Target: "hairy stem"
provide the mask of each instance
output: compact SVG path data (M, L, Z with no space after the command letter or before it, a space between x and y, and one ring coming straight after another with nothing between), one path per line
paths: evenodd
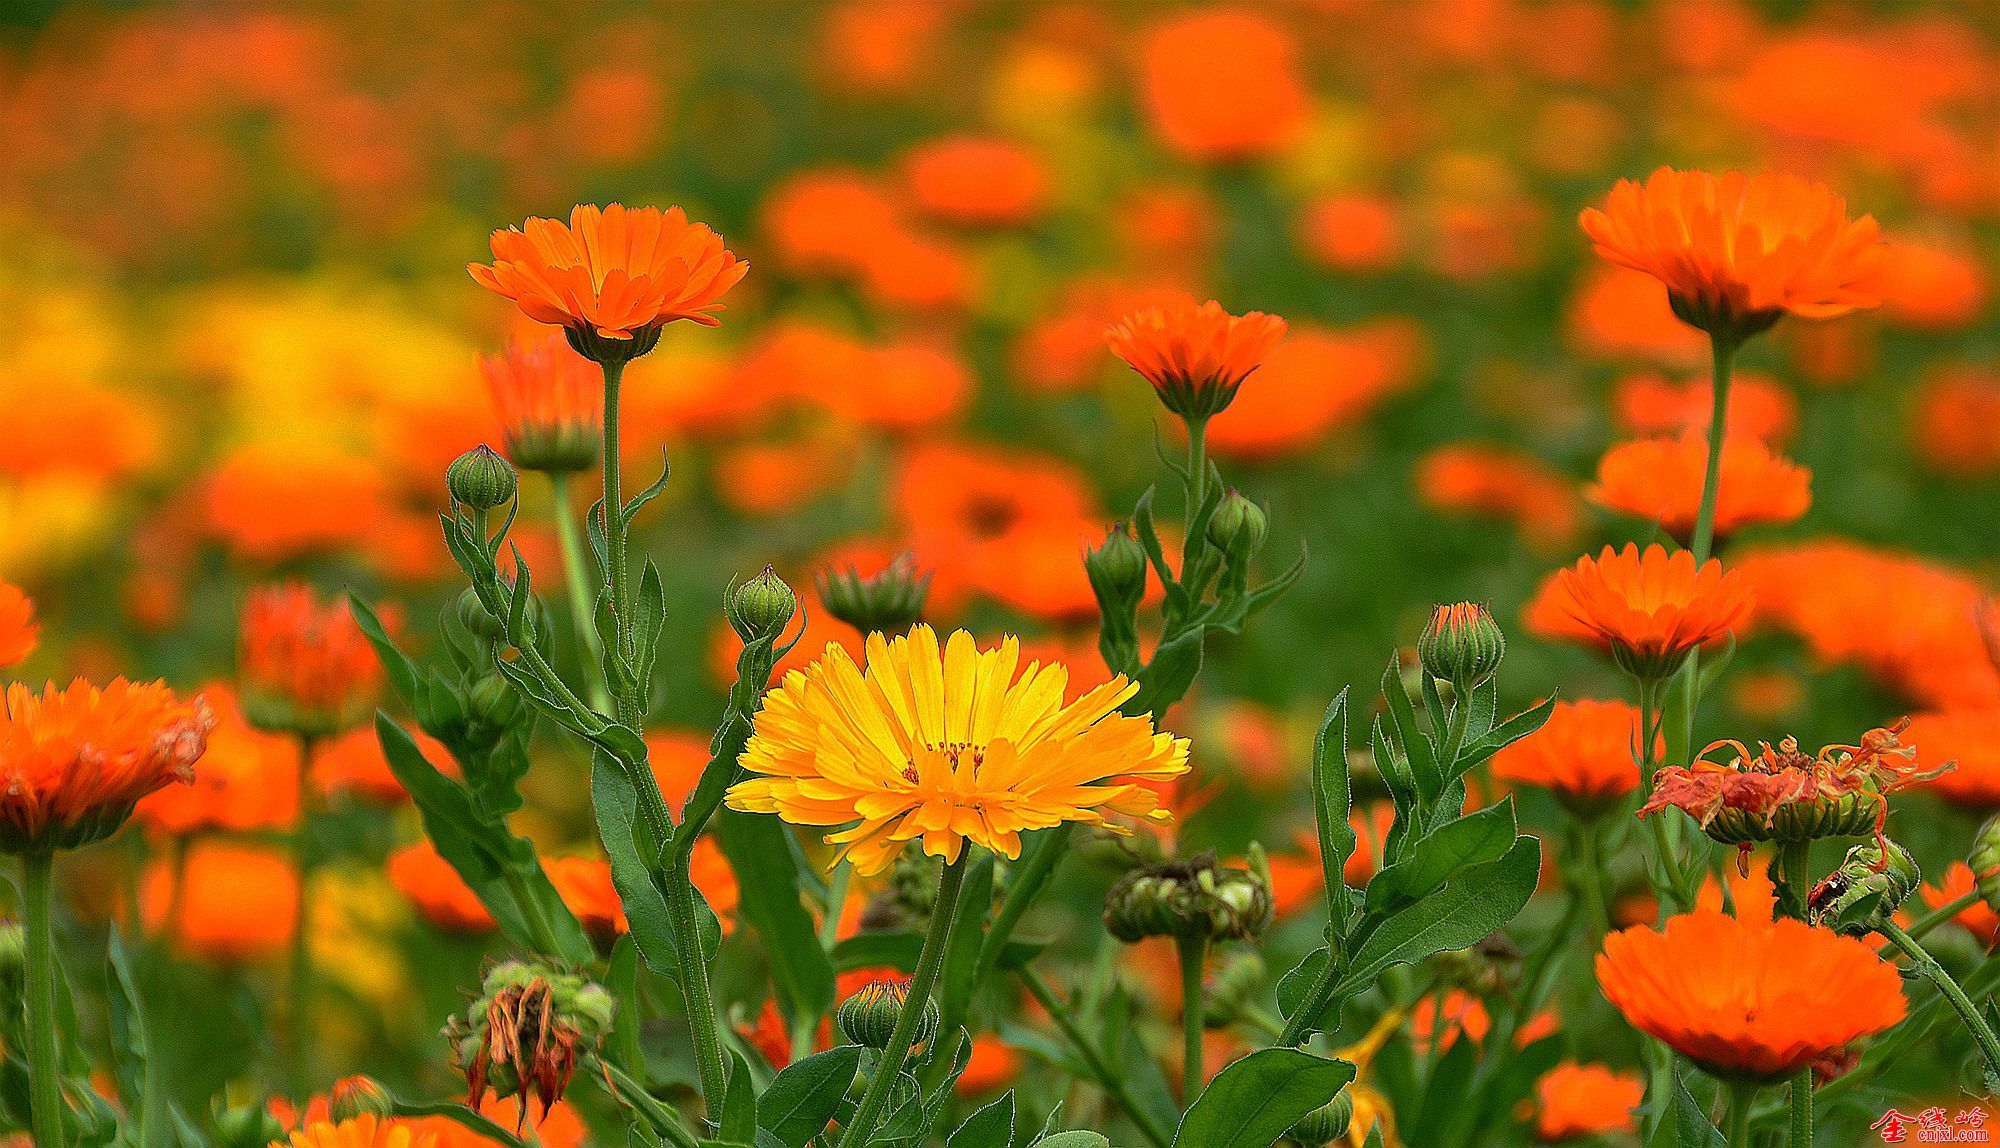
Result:
M684 950L679 982L691 1033L704 1101L713 1113L719 1109L726 1087L722 1042L708 970L708 953L701 948L691 875L684 859L669 868L664 891L677 943Z
M1157 1148L1165 1148L1171 1138L1132 1097L1121 1074L1113 1070L1104 1056L1074 1022L1074 1006L1058 998L1039 974L1025 965L1017 973L1031 994L1054 1021L1067 1042L1078 1054L1101 1089L1137 1126L1146 1139Z
M1183 1104L1190 1107L1201 1093L1205 1085L1203 1037L1205 1029L1203 992L1204 970L1208 941L1204 934L1179 937L1177 943L1183 999L1182 1019L1184 1050Z
M1910 959L1914 971L1931 981L1958 1014L1979 1045L1987 1064L1989 1074L2000 1076L2000 1039L1958 983L1917 941L1885 915L1879 915L1869 924Z
M1790 1083L1790 1123L1791 1133L1787 1148L1810 1148L1813 1138L1813 1069L1809 1066L1799 1070Z
M573 512L568 474L552 472L548 476L553 504L552 514L572 616L580 649L588 693L593 707L602 711L610 706L603 680L603 650L595 622L592 588L596 583L589 573Z
M23 903L26 950L26 979L31 1121L35 1144L60 1148L64 1143L64 1104L59 1063L59 1036L56 1015L56 959L54 954L52 916L53 852L37 852L23 857L24 895Z

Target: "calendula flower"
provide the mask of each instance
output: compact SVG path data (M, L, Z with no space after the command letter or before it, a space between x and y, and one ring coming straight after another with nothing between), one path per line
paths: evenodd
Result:
M370 710L381 680L380 663L344 601L322 604L309 586L292 581L253 592L244 604L240 626L239 666L246 716L260 728L313 736L328 736L358 723Z
M204 752L213 720L201 698L183 703L162 683L136 684L120 678L101 689L80 680L62 689L51 683L39 694L19 682L6 688L4 714L0 714L0 852L28 853L80 847L109 835L128 818L138 800L171 783L192 781L194 766Z
M1786 737L1776 749L1764 742L1754 755L1740 742L1729 740L1712 744L1688 766L1664 766L1655 774L1652 793L1638 813L1642 818L1672 806L1694 817L1713 839L1748 851L1753 843L1770 840L1791 842L1872 833L1880 841L1888 810L1887 794L1952 769L1952 763L1926 768L1917 764L1915 747L1899 740L1911 722L1906 719L1892 726L1868 731L1856 745L1827 745L1816 755L1801 752L1797 738ZM1730 749L1734 755L1725 763L1707 759L1717 749Z
M1692 650L1744 626L1750 618L1753 597L1745 581L1713 559L1698 567L1689 551L1668 552L1660 545L1649 546L1643 553L1630 543L1620 552L1607 547L1596 558L1587 557L1555 576L1550 607L1578 634L1609 650L1622 668L1645 680L1661 680L1675 672Z
M1686 434L1673 438L1637 440L1616 445L1600 459L1596 484L1586 494L1597 505L1655 522L1670 535L1684 542L1694 533L1706 475L1708 444L1705 434ZM1773 453L1763 441L1733 436L1724 439L1713 528L1719 538L1748 525L1793 523L1811 506L1810 470Z
M19 588L0 581L0 669L18 664L32 652L38 642L39 630L32 601Z
M391 852L386 865L391 882L412 904L426 921L440 930L459 933L484 933L496 928L496 922L473 890L427 839Z
M628 208L616 203L604 208L579 204L568 221L530 217L522 227L495 231L490 239L495 261L490 265L468 264L468 270L481 285L516 302L522 313L535 321L565 327L580 352L597 359L607 354L622 359L650 350L664 324L679 319L716 327L722 298L746 274L749 266L724 247L723 239L706 225L690 222L682 209ZM606 347L606 340L626 347Z
M1724 338L1737 340L1765 329L1787 312L1809 318L1830 318L1879 305L1881 297L1877 281L1885 252L1874 217L1848 218L1845 201L1820 184L1785 175L1678 171L1661 167L1642 184L1623 179L1613 189L1604 208L1585 209L1579 220L1600 255L1610 262L1654 276L1665 285L1675 312L1683 321Z
M502 424L507 457L524 469L559 474L591 468L598 459L603 426L604 390L600 375L558 335L550 335L537 340L510 342L503 355L481 358L480 365L496 412Z
M1105 339L1113 352L1151 383L1168 409L1189 420L1205 420L1227 407L1247 378L1286 333L1284 319L1254 311L1234 317L1213 300L1199 305L1186 296L1172 304L1134 311L1106 330Z
M286 1143L291 1148L432 1148L436 1138L431 1134L414 1128L402 1121L365 1114L346 1121L311 1123L294 1132Z
M1936 910L1976 890L1977 882L1973 869L1965 862L1955 860L1942 871L1937 885L1924 884L1917 892L1929 910ZM2000 937L2000 916L1985 900L1976 900L1952 919L1986 947L1991 948Z
M1634 790L1639 785L1640 710L1623 701L1558 701L1547 722L1538 731L1500 750L1491 761L1494 778L1549 789L1574 809L1597 811ZM1655 732L1655 757L1664 750L1663 739Z
M246 832L286 830L296 823L299 797L299 747L293 739L253 728L245 719L231 690L220 685L204 687L202 694L214 719L200 769L190 785L170 785L139 801L133 816L151 832L174 837L189 837L209 831Z
M1072 821L1109 826L1107 813L1159 820L1158 795L1140 782L1170 778L1186 772L1187 741L1155 730L1150 719L1115 713L1138 686L1120 676L1065 705L1066 667L1033 663L1019 672L1019 640L1009 637L993 649L979 650L969 632L955 631L942 646L932 628L919 624L905 637L868 636L865 672L838 645L830 644L821 658L768 693L741 765L756 776L731 788L727 802L738 810L776 814L794 824L844 827L826 837L865 876L883 871L907 842L921 840L926 853L956 862L968 841L1016 858L1022 832Z
M149 863L140 883L140 917L152 933L170 938L177 949L207 961L231 965L263 960L284 952L297 922L301 902L299 878L286 849L266 844L222 838L205 838L194 841L181 865L162 852Z
M1603 994L1631 1023L1717 1075L1777 1081L1812 1063L1842 1054L1853 1040L1889 1029L1902 1020L1906 1010L1899 971L1864 942L1789 918L1772 921L1768 883L1756 894L1739 887L1735 918L1708 907L1669 919L1661 931L1636 926L1608 936L1595 967Z
M1632 1131L1635 1127L1634 1110L1642 1103L1645 1089L1643 1080L1635 1073L1618 1072L1603 1064L1579 1064L1573 1060L1562 1062L1538 1080L1535 1090L1535 1134L1542 1141L1558 1141L1575 1137Z

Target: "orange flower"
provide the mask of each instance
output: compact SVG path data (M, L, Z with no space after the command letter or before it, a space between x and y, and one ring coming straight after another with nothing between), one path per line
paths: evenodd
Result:
M1600 807L1629 793L1638 786L1639 710L1624 701L1560 701L1541 729L1495 754L1491 766L1494 778L1551 789L1567 802L1583 807ZM1656 733L1655 756L1665 748Z
M1288 145L1304 131L1309 113L1309 95L1302 77L1296 42L1288 30L1261 12L1247 8L1211 8L1172 15L1154 28L1142 43L1141 94L1152 123L1168 145L1183 156L1199 160L1230 160L1268 155Z
M1663 285L1648 275L1621 267L1601 266L1587 270L1568 306L1566 327L1570 341L1581 351L1598 357L1615 359L1638 358L1676 366L1694 366L1704 358L1704 336L1676 319Z
M285 443L253 443L236 449L221 459L199 484L196 495L205 530L248 558L274 563L360 545L394 513L382 467L378 463L326 443Z
M1604 995L1632 1024L1717 1074L1779 1080L1816 1061L1840 1055L1853 1040L1894 1027L1906 1012L1899 971L1864 942L1792 919L1772 920L1768 883L1757 890L1738 886L1735 918L1707 906L1668 920L1661 932L1638 926L1608 936L1595 966Z
M1677 384L1658 372L1640 372L1619 380L1612 398L1613 415L1623 432L1634 437L1661 437L1687 433L1705 434L1712 416L1712 383L1706 378L1693 378ZM1744 436L1777 445L1790 440L1798 422L1798 403L1789 390L1768 376L1752 371L1735 372L1728 394L1726 421L1728 439Z
M615 203L601 209L591 204L574 207L567 225L558 220L530 217L522 229L510 228L492 233L493 265L468 264L468 270L479 284L512 300L531 319L613 342L639 342L617 353L623 358L649 350L661 327L677 318L715 327L722 296L747 274L748 264L734 256L710 227L690 222L682 209L628 208ZM583 346L611 352L587 339Z
M7 687L0 723L0 852L27 853L76 848L108 836L126 820L139 800L172 782L190 782L214 721L202 699L181 703L163 683L134 684L119 677L101 690L79 679L64 689L49 683L40 695L19 682Z
M607 861L592 857L564 857L544 860L545 870L560 896L588 931L603 939L627 932L629 925ZM725 935L733 931L735 911L740 898L732 869L712 837L698 838L689 864L693 882L720 921Z
M286 1143L291 1148L433 1148L436 1139L431 1133L417 1130L405 1122L366 1114L340 1123L314 1122L293 1133Z
M474 891L426 839L394 851L388 859L387 870L392 884L407 897L426 921L442 931L465 933L491 932L496 923Z
M315 748L310 772L313 790L326 797L347 796L377 807L392 808L407 803L410 797L390 768L373 725L366 724L329 738ZM450 777L459 777L458 763L442 743L408 724L404 727L432 765Z
M1883 259L1881 283L1885 312L1905 325L1930 330L1959 328L1974 322L1983 313L1991 291L1982 258L1961 241L1928 244L1897 242L1888 246Z
M962 1096L974 1096L992 1092L1013 1083L1019 1076L1021 1061L1020 1054L995 1033L980 1033L973 1038L967 1067L954 1084L955 1091Z
M1078 556L1083 540L1102 537L1102 524L1096 517L1091 486L1082 473L1066 462L1044 455L976 444L931 441L909 446L895 475L890 500L920 567L933 571L927 614L947 617L972 592L1023 599L1022 587L1008 587L1022 571L1021 554L1050 555L1057 539L1063 539L1067 560L1038 574L1037 584L1067 584L1073 592L1058 595L1034 594L1035 600L1093 601Z
M1148 380L1169 409L1189 420L1205 420L1227 407L1247 378L1285 335L1285 320L1254 311L1239 317L1227 313L1215 300L1197 305L1190 296L1174 303L1132 312L1105 332L1111 351Z
M202 691L215 720L200 767L190 785L165 787L141 800L134 811L136 819L154 833L182 837L213 830L232 832L287 830L297 822L299 748L291 738L259 731L249 725L232 690L219 684Z
M1410 387L1421 375L1428 348L1422 331L1413 321L1385 318L1347 329L1299 328L1271 350L1259 370L1259 385L1241 394L1209 424L1208 445L1219 456L1261 459L1305 451L1322 443L1328 434L1364 419L1387 398Z
M1324 888L1324 868L1316 830L1302 829L1295 836L1296 852L1274 853L1268 858L1275 914L1282 917L1318 902ZM1357 888L1363 887L1381 865L1383 849L1394 818L1393 804L1385 799L1363 805L1350 812L1349 823L1356 835L1356 849L1344 860L1342 883Z
M1409 1013L1411 1043L1418 1051L1426 1055L1442 1054L1454 1044L1461 1032L1476 1044L1482 1042L1491 1029L1490 1014L1480 998L1462 989L1453 988L1441 994L1423 996ZM1545 1010L1531 1016L1513 1035L1515 1047L1523 1047L1556 1033L1560 1022L1552 1011Z
M299 878L286 851L272 846L220 839L196 840L178 871L166 856L149 863L140 883L140 916L150 931L167 934L178 948L202 958L221 963L240 963L277 955L287 948L299 907Z
M1437 512L1499 515L1511 521L1539 551L1568 548L1580 525L1581 505L1572 482L1533 456L1504 448L1463 442L1437 448L1420 459L1414 475L1418 494L1425 506Z
M320 737L340 732L362 720L372 705L381 681L381 668L374 651L360 630L344 600L321 604L312 588L302 582L288 582L257 589L246 599L241 616L239 662L245 712L259 728Z
M1618 553L1607 546L1596 559L1587 556L1555 576L1552 607L1579 634L1609 650L1622 668L1645 680L1670 677L1693 649L1747 625L1753 600L1746 581L1713 559L1697 568L1690 551L1668 552L1657 544L1642 552L1630 543Z
M1009 141L968 136L952 136L929 141L913 149L905 160L905 174L912 198L920 209L947 222L983 226L1010 226L1027 222L1046 207L1050 185L1044 164L1031 150Z
M549 335L535 341L511 341L502 356L482 357L479 363L495 409L502 424L507 456L521 468L552 473L566 473L591 468L598 459L603 422L604 387L600 375L558 335Z
M2000 807L2000 708L1956 708L1914 716L1906 732L1906 740L1918 750L1921 760L1930 767L1956 760L1956 768L1928 781L1923 788L1955 804L1984 809Z
M1541 1141L1552 1141L1608 1133L1625 1133L1635 1130L1634 1110L1642 1103L1646 1086L1636 1073L1619 1072L1600 1064L1581 1065L1570 1059L1557 1065L1538 1081L1535 1090L1535 1134Z
M580 1148L587 1140L587 1128L571 1103L565 1099L545 1108L537 1108L531 1143L539 1144L540 1148ZM475 1132L449 1117L434 1116L401 1120L418 1135L428 1134L435 1137L436 1148L494 1148L494 1141ZM477 1110L487 1119L505 1129L521 1128L531 1118L523 1111L524 1101L518 1097L501 1097L489 1095L481 1099Z
M1656 521L1668 534L1684 542L1693 534L1702 498L1709 446L1704 434L1683 434L1677 438L1637 440L1615 446L1600 459L1597 483L1586 492L1591 501L1606 508ZM1714 520L1715 535L1721 538L1747 525L1796 522L1811 505L1810 470L1773 454L1761 440L1731 435L1723 444Z
M1809 318L1831 318L1881 303L1875 283L1884 253L1873 216L1849 220L1844 200L1823 186L1794 177L1769 174L1683 172L1661 167L1643 184L1621 179L1602 208L1585 209L1579 220L1601 256L1613 263L1650 274L1665 284L1677 315L1687 323L1728 339L1739 339L1767 328L1786 312Z
M0 669L21 663L34 649L38 641L39 631L32 601L18 588L0 580Z
M1910 429L1911 448L1924 463L1936 470L1957 478L1976 479L2000 472L2000 375L1970 367L1953 367L1937 373L1921 383Z
M1402 229L1395 203L1384 197L1373 195L1342 195L1320 198L1305 205L1299 223L1299 244L1304 254L1313 261L1336 270L1354 273L1383 271L1393 266L1401 255Z
M1975 876L1969 865L1961 861L1953 861L1943 872L1936 887L1926 883L1920 887L1919 893L1924 903L1935 910L1975 891ZM1984 946L1990 949L2000 937L2000 916L1983 899L1975 901L1952 919L1967 930Z

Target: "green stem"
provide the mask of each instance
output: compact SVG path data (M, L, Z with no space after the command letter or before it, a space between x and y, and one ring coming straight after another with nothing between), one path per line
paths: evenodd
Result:
M696 949L693 960L683 960L679 980L701 1082L703 1099L713 1116L719 1110L726 1088L722 1043L708 969L709 953L701 951L691 876L685 859L672 865L664 884L665 897L677 942Z
M1730 1100L1725 1119L1728 1148L1749 1148L1752 1110L1760 1085L1754 1082L1733 1082L1729 1086Z
M613 1061L599 1057L594 1058L615 1089L614 1098L640 1112L654 1128L660 1132L678 1148L697 1148L700 1142L685 1129L676 1115L651 1094L646 1087Z
M1149 1142L1159 1148L1166 1148L1172 1137L1158 1126L1148 1112L1136 1103L1125 1084L1122 1074L1113 1071L1102 1054L1074 1022L1074 1006L1060 1000L1036 971L1024 965L1017 973L1024 985L1052 1019L1069 1044L1079 1055L1099 1086L1134 1123Z
M627 555L628 538L624 519L621 476L620 393L624 362L608 361L602 364L605 391L602 458L602 516L606 553L605 585L610 588L618 656L629 660L631 653L632 616ZM644 706L631 689L622 689L614 700L618 721L639 730Z
M1723 444L1726 437L1727 409L1733 371L1733 360L1740 343L1732 338L1712 337L1712 406L1708 434L1708 447L1702 495L1690 547L1697 564L1705 563L1712 554L1715 515L1719 494L1719 477Z
M595 584L588 571L571 501L569 477L566 473L550 472L548 478L551 488L552 514L574 625L583 656L586 685L593 707L602 711L608 707L609 701L602 677L603 650L595 622L592 588Z
M1983 895L1976 889L1936 908L1912 923L1906 930L1912 939L1920 939L1936 928L1952 919L1981 900ZM1886 955L1889 949L1885 948L1882 952Z
M1592 928L1591 945L1592 950L1612 928L1603 872L1605 861L1602 846L1600 821L1594 817L1580 821L1578 827L1579 859L1578 872L1581 895L1585 902Z
M1177 941L1183 999L1182 1019L1184 1050L1183 1104L1190 1107L1201 1093L1206 1083L1204 1068L1204 1015L1203 984L1208 938L1204 935L1181 936Z
M1979 1045L1986 1061L1989 1075L2000 1076L2000 1040L1958 983L1917 941L1885 915L1878 915L1869 925L1884 936L1910 959L1914 971L1931 981L1958 1014Z
M1207 465L1205 448L1207 419L1186 419L1189 438L1188 450L1187 493L1187 503L1186 514L1190 524L1199 510L1204 497Z
M965 844L958 859L945 867L917 968L910 985L908 997L852 1121L846 1127L839 1142L841 1148L862 1148L875 1131L895 1081L900 1077L941 970L971 854L971 847Z
M35 1144L60 1148L64 1143L64 1102L61 1085L59 1037L56 1015L56 959L54 950L52 920L53 852L37 852L23 856L27 1010L31 1121Z
M1790 1083L1790 1103L1791 1133L1787 1148L1810 1148L1813 1138L1813 1069L1809 1065L1799 1070Z
M310 957L308 927L311 906L310 883L312 875L311 839L314 805L311 795L311 764L316 742L311 735L300 735L297 778L299 810L297 823L291 836L292 859L297 881L297 905L288 947L287 1012L289 1073L292 1098L302 1105L310 1096L310 1040L308 1032L313 971Z
M1809 888L1809 870L1810 840L1782 843L1776 857L1779 905L1786 915L1802 920L1807 919L1806 898Z

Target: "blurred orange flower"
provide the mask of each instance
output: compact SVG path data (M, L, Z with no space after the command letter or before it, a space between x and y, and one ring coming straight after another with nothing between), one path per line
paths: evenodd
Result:
M1299 246L1306 257L1328 268L1353 273L1379 272L1394 266L1402 254L1402 226L1395 204L1385 196L1362 194L1330 195L1305 204L1298 223Z
M1462 442L1437 448L1419 459L1415 475L1418 496L1427 507L1437 512L1493 514L1509 519L1538 551L1548 552L1569 548L1581 525L1582 507L1574 483L1534 456L1507 448Z
M1665 284L1677 315L1692 325L1716 332L1754 333L1788 312L1808 318L1831 318L1881 303L1877 281L1884 251L1873 216L1848 219L1845 201L1823 186L1787 175L1729 173L1724 175L1660 168L1643 184L1621 179L1602 208L1586 208L1579 220L1601 256L1610 262L1650 274Z
M374 650L362 633L343 598L322 603L311 586L295 581L267 586L252 592L244 603L240 622L239 659L243 708L252 723L262 728L323 737L344 730L364 719L379 691L383 672Z
M1535 1132L1538 1140L1557 1141L1583 1136L1632 1132L1636 1126L1634 1111L1642 1104L1646 1085L1638 1073L1620 1072L1601 1064L1581 1064L1569 1059L1555 1066L1538 1081L1535 1088Z
M1840 1055L1853 1040L1888 1029L1903 1019L1906 1009L1899 972L1864 942L1788 918L1773 921L1767 885L1761 898L1738 888L1736 917L1706 907L1669 919L1661 931L1636 926L1608 936L1595 966L1604 996L1635 1026L1716 1074L1779 1080L1816 1061Z
M512 340L500 356L483 356L479 363L494 407L503 427L505 452L511 461L524 469L558 473L587 469L597 462L603 425L604 386L600 373L559 335L550 334L532 340Z
M0 669L21 663L33 651L38 642L39 630L33 603L23 591L12 585L0 580Z
M1656 522L1663 531L1685 543L1694 532L1703 495L1709 447L1705 434L1687 433L1671 439L1646 439L1617 444L1600 459L1596 484L1586 490L1587 497L1599 506ZM1713 523L1716 538L1723 538L1746 526L1795 522L1811 507L1810 470L1774 454L1761 440L1731 435L1723 443Z
M1330 432L1359 421L1390 396L1409 388L1423 368L1428 346L1420 327L1404 319L1384 318L1343 330L1299 327L1269 350L1257 372L1257 385L1239 393L1208 425L1208 444L1217 454L1235 458L1266 459L1307 450L1323 441Z
M1243 384L1285 335L1287 325L1282 318L1253 311L1239 317L1227 313L1215 300L1200 304L1185 296L1174 303L1133 312L1108 328L1104 335L1112 351L1150 383L1170 410L1189 419L1206 419L1227 407Z
M426 838L390 853L386 867L391 883L406 896L422 917L436 928L447 932L480 933L491 931L496 923L474 891Z
M201 693L215 720L199 768L188 785L164 787L138 802L134 818L156 834L183 837L206 831L241 832L287 830L296 823L299 791L298 746L290 737L259 731L247 723L234 692L224 684L206 686Z
M130 816L137 801L173 782L190 783L215 721L201 698L182 703L163 683L134 684L120 677L101 689L81 680L61 688L50 682L40 694L21 682L8 685L0 721L0 851L19 854L76 848L110 835Z
M166 934L177 948L205 959L226 963L246 962L278 954L287 948L299 907L299 878L286 851L272 846L220 839L195 840L178 869L168 857L158 857L147 866L140 887L141 917L150 931Z
M1903 739L1906 744L1916 747L1921 764L1933 768L1955 760L1957 767L1925 782L1923 788L1954 803L1980 809L2000 807L2000 708L1963 708L1913 715Z
M1936 470L1961 478L1980 478L2000 472L2000 375L1980 368L1962 366L1948 368L1925 379L1918 391L1910 429L1911 447L1919 459Z
M1889 245L1884 255L1880 278L1884 312L1904 325L1926 330L1946 330L1966 326L1979 318L1990 299L1990 281L1980 254L1957 242L1898 242Z
M1975 891L1975 876L1969 865L1962 861L1954 861L1943 870L1936 885L1926 883L1919 888L1920 898L1934 911ZM1990 949L2000 937L2000 916L1984 899L1976 899L1952 919L1968 931L1984 946Z
M904 160L905 177L914 203L922 210L946 222L980 226L1014 226L1030 221L1045 208L1049 195L1049 176L1041 160L1027 147L1005 140L963 135L933 139L914 147Z
M1490 765L1495 779L1548 788L1568 800L1598 806L1629 794L1639 783L1638 751L1640 740L1638 707L1622 701L1559 701L1546 723L1533 734L1499 751ZM1655 761L1664 750L1664 741L1656 734Z
M246 445L226 455L197 486L195 494L207 531L249 559L274 563L359 544L394 513L385 475L378 463L327 445L284 443Z
M1626 670L1644 678L1664 677L1678 667L1690 651L1744 627L1750 619L1753 598L1746 580L1713 558L1698 568L1690 551L1668 552L1656 543L1643 552L1630 543L1620 552L1607 547L1595 558L1587 556L1555 576L1552 606L1575 629L1563 636L1579 635L1609 650Z
M1217 7L1177 13L1154 26L1141 44L1141 97L1153 125L1170 148L1194 160L1235 160L1269 155L1291 144L1305 129L1310 108L1294 36L1266 12L1251 8Z
M1712 415L1712 383L1706 378L1695 378L1676 384L1658 372L1643 372L1626 376L1618 382L1611 399L1614 417L1624 433L1636 437L1665 437L1688 433L1706 434ZM1727 439L1752 438L1777 445L1790 440L1798 421L1798 401L1782 384L1756 371L1737 371L1731 381L1726 412Z
M468 264L468 270L482 286L514 301L523 313L534 321L590 331L605 339L625 340L678 319L715 327L722 296L746 275L749 266L725 248L722 238L705 225L690 222L682 209L628 208L615 203L601 209L591 204L574 207L568 223L532 216L523 226L492 233L493 265Z

